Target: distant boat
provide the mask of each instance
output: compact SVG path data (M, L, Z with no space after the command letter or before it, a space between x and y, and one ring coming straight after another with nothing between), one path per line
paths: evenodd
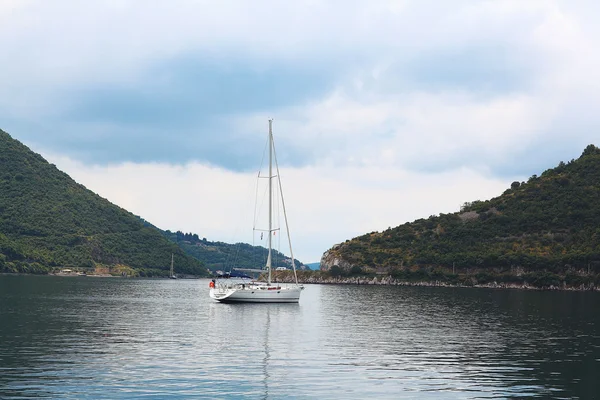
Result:
M172 279L177 279L177 277L174 273L174 256L172 252L172 256L170 270L170 274L169 278Z
M298 284L294 259L284 203L281 188L281 183L273 141L272 126L272 120L269 120L268 144L269 148L269 164L267 177L257 177L268 179L268 228L265 232L268 237L268 254L265 267L268 275L266 282L260 282L253 280L247 275L237 274L233 271L223 279L211 280L209 293L210 297L220 302L283 303L298 303L303 286ZM282 207L285 222L295 281L295 284L273 284L271 279L272 271L272 237L278 229L273 228L273 178L278 178L279 185L280 203ZM246 269L238 268L234 270L245 272L265 272L265 269ZM273 171L273 161L274 157L276 171Z

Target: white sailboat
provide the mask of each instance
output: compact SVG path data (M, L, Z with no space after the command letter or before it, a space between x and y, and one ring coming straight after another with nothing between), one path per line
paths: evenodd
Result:
M266 262L267 282L260 282L249 279L221 279L211 281L209 294L211 298L220 302L281 303L298 303L303 286L298 283L287 218L280 181L280 177L274 147L272 129L272 120L269 120L269 135L268 139L269 153L268 183L268 228L267 232L268 242L268 253ZM284 218L285 222L295 283L291 284L272 283L272 239L274 231L273 226L273 178L278 178ZM275 157L275 166L277 174L273 176L273 161Z

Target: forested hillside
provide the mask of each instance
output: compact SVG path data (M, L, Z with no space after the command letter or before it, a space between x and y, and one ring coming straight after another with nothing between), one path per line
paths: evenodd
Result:
M197 234L166 231L164 235L183 249L185 253L203 262L211 271L224 270L228 270L233 267L240 268L260 268L265 265L268 251L265 247L252 245L244 243L229 244L222 242L215 242L209 241L205 238L200 239ZM282 267L291 269L291 259L278 251L273 249L272 256L272 262L273 268ZM296 269L306 269L306 266L296 259Z
M170 265L171 253L175 253L175 263L179 273L207 275L206 268L198 261L188 256L174 244L169 241L157 230L146 226L134 215L102 198L74 181L67 175L0 129L0 272L46 273L58 268L71 267L91 271L97 268L105 271L114 268L136 275L166 275Z
M334 247L324 255L321 267L339 274L354 274L377 271L388 273L398 278L455 281L466 278L478 282L501 281L528 282L542 286L564 284L599 283L600 261L600 150L591 144L584 151L580 158L547 170L539 176L534 175L526 182L515 182L500 196L487 201L475 201L464 205L460 212L428 217L381 232L373 232L347 241Z

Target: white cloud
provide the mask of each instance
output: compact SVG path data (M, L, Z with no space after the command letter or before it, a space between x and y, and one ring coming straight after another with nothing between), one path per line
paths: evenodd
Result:
M274 1L199 1L183 0L166 3L161 1L129 1L91 2L31 0L23 3L11 2L0 4L0 16L5 15L0 43L8 52L15 68L26 68L37 81L46 79L53 82L70 83L92 77L95 81L135 79L135 73L149 62L178 54L194 52L199 57L214 57L227 63L231 58L262 59L267 63L275 59L284 59L318 67L323 62L340 61L361 66L396 58L406 59L426 51L461 47L477 44L487 46L505 43L516 46L534 30L538 22L555 16L556 8L550 1L515 1L477 2L458 0L451 3L432 1L417 2L377 1L331 1L327 2L308 0L285 3ZM44 73L36 76L35 71Z
M464 159L464 165L485 165L485 161L500 159L507 153L530 144L546 129L554 109L536 97L518 94L484 99L466 92L451 92L439 93L415 92L381 97L350 95L340 89L329 97L308 106L300 106L280 111L275 122L275 129L293 148L304 148L316 155L315 165L326 164L371 167L386 167L426 169L427 165L443 165L457 158L468 156L473 159ZM236 123L240 130L245 126L258 126L266 120L266 115L260 114L242 118ZM462 165L459 161L453 164Z
M586 21L586 7L571 9L571 3L498 1L484 2L453 3L453 10L411 6L408 15L431 12L427 31L421 31L426 24L388 27L384 23L368 32L379 36L372 42L387 49L382 55L369 57L370 62L341 76L336 89L325 97L277 111L277 121L285 126L283 134L294 147L302 148L322 163L370 166L391 165L406 168L416 165L426 169L428 165L481 167L515 161L526 152L528 158L535 159L538 149L553 148L556 158L538 163L537 167L547 168L574 155L571 148L564 154L565 144L581 151L586 144L595 140L600 118L595 110L600 100L600 31L592 21ZM405 72L405 61L424 54L453 51L476 47L506 50L506 59L500 57L494 62L515 63L522 80L513 90L482 93L470 87L433 88L416 86L399 75ZM258 124L266 114L239 117L238 127ZM464 70L469 72L469 59L464 59ZM414 47L407 42L407 36L413 40ZM358 39L358 52L364 51ZM438 65L441 73L445 65Z

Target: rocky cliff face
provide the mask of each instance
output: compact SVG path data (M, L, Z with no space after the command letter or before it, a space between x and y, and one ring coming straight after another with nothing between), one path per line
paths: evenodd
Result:
M344 270L349 270L352 268L352 264L351 264L342 258L339 251L341 244L336 244L329 250L324 253L321 259L320 266L320 271L329 271L333 266L337 266Z

